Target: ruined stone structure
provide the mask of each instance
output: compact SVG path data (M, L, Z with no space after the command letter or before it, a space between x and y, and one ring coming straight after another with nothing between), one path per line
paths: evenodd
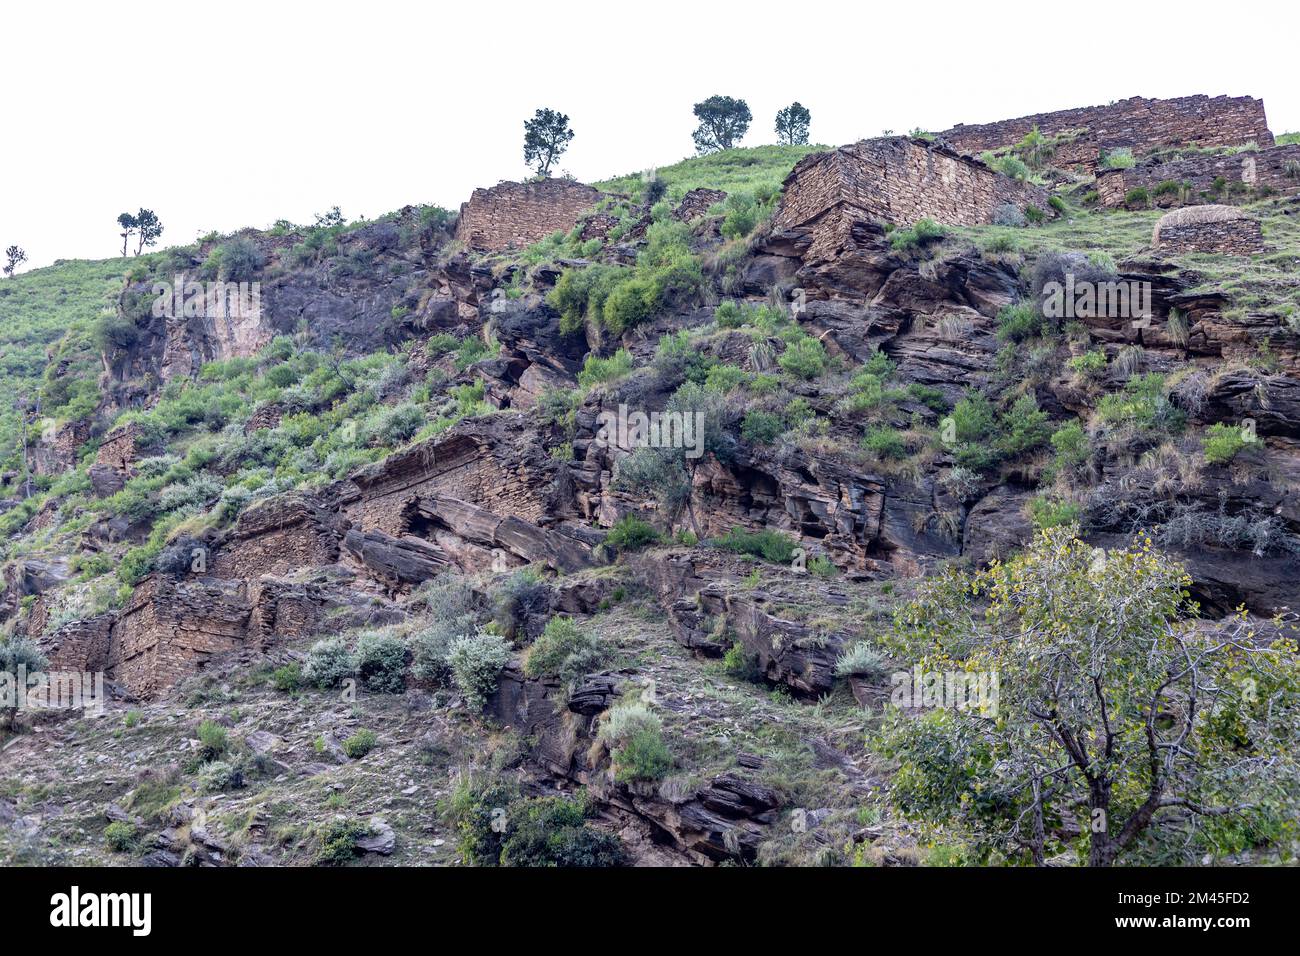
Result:
M1126 147L1139 155L1161 147L1192 145L1207 146L1234 146L1253 142L1262 147L1273 145L1262 101L1251 97L1237 97L1197 95L1170 99L1131 98L1104 106L1076 108L974 125L960 124L938 135L962 152L974 154L1014 146L1036 127L1046 137L1071 137L1068 149L1056 159L1057 166L1084 164L1089 151L1094 161L1098 151Z
M565 179L548 179L529 183L505 182L488 189L476 189L468 202L462 204L455 237L474 250L489 251L526 247L557 231L568 231L574 227L580 215L599 201L604 194L592 187Z
M48 432L43 431L41 440L34 446L32 454L32 470L39 475L56 475L75 467L78 460L77 453L80 448L91 436L91 423L86 420L61 424Z
M1300 193L1300 145L1293 144L1237 153L1197 156L1164 163L1144 163L1128 169L1105 170L1097 175L1096 186L1100 202L1107 207L1122 207L1131 191L1144 188L1154 203L1163 206L1211 203L1221 193L1268 190L1282 194Z
M280 575L301 568L330 564L338 559L341 534L336 517L319 502L307 496L290 494L274 497L244 511L231 531L214 549L211 572L215 577L251 580L267 574Z
M1233 206L1208 205L1185 208L1168 213L1159 220L1153 232L1153 245L1161 252L1176 254L1194 252L1203 252L1245 256L1261 253L1264 249L1260 222Z
M137 458L137 443L141 434L137 423L131 422L109 432L104 438L97 452L95 464L121 472L129 472Z
M109 679L118 682L138 696L152 696L171 687L195 673L209 657L242 647L247 637L251 607L242 582L220 582L208 580L178 580L157 573L139 584L111 630L105 670Z
M925 217L948 225L974 225L990 223L999 207L1009 203L1022 210L1032 205L1049 212L1048 194L1042 188L1012 179L994 171L981 162L924 139L899 136L868 140L804 158L796 165L785 181L783 197L773 224L774 232L814 225L841 214L907 226Z
M683 222L689 222L698 217L705 215L712 206L725 200L727 196L726 191L706 188L697 188L687 192L673 212L673 218Z
M108 670L111 630L117 614L110 613L69 622L59 627L51 634L38 638L38 643L46 657L49 671L80 671L93 672Z
M492 422L471 424L453 435L418 444L350 477L356 490L345 497L344 506L352 525L396 536L419 530L418 500L441 494L472 502L495 513L535 522L548 514L548 486L557 469L537 443L528 441L529 436L506 436L495 433ZM519 437L520 445L509 439Z
M139 427L133 422L108 432L97 451L95 463L91 465L88 474L92 487L97 496L104 497L112 494L121 489L134 473L134 464L138 456Z
M279 426L284 414L284 408L278 404L269 402L260 405L256 408L244 426L244 434L250 434L258 430L273 429Z

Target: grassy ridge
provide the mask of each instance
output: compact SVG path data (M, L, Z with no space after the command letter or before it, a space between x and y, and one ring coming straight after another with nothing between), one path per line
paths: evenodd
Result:
M60 420L81 417L90 411L98 400L97 383L98 350L91 339L95 319L113 311L128 266L140 260L117 258L106 260L65 260L0 281L0 469L17 470L22 459L17 404L18 397L41 398L41 413ZM60 364L76 368L77 374L56 377L52 372Z

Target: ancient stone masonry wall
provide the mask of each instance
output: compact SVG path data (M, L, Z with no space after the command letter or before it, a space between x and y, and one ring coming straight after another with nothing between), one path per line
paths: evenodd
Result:
M306 496L281 495L261 503L245 511L227 537L216 543L211 572L215 577L251 580L267 574L282 575L300 568L331 564L337 560L342 531L336 518L318 502Z
M1156 245L1161 252L1176 254L1202 252L1241 256L1255 255L1265 251L1260 223L1250 217L1220 221L1161 227Z
M599 201L604 194L592 187L565 179L548 179L529 183L504 182L492 188L475 190L469 201L462 205L456 231L456 238L475 250L490 251L526 247L557 231L568 231L574 227L580 215Z
M1219 146L1243 145L1252 141L1262 147L1274 144L1267 123L1263 101L1254 98L1197 95L1170 99L1151 99L1135 97L1104 106L1076 108L975 125L960 124L938 135L960 151L973 154L1013 146L1036 127L1044 135L1050 137L1073 133L1081 134L1075 142L1090 144L1094 150L1128 147L1139 154L1161 147L1186 145Z
M33 471L39 475L57 475L75 467L77 463L77 453L81 446L90 438L91 426L89 422L79 421L66 423L58 427L50 437L48 441L44 438L34 446L32 457Z
M727 196L726 191L704 188L697 188L687 192L672 214L675 219L684 222L689 222L696 218L705 215L712 206L725 200Z
M1300 194L1300 145L1286 145L1232 154L1198 156L1165 163L1142 164L1131 168L1104 171L1097 176L1096 187L1101 204L1110 207L1123 206L1130 191L1140 188L1146 189L1152 201L1161 206L1196 204L1216 202L1214 184L1220 178L1230 187L1240 185L1255 190L1267 188L1281 194ZM1178 191L1168 191L1162 195L1155 195L1155 189L1165 183L1186 184Z
M907 226L925 217L949 225L974 225L990 223L998 207L1008 203L1023 210L1030 205L1049 211L1048 195L1044 189L1003 176L982 163L922 138L890 137L866 141L807 157L798 163L785 182L784 195L774 223L774 232L815 224L829 212L844 207L864 217Z
M548 503L555 466L542 449L535 433L516 422L489 421L473 424L451 436L422 443L359 472L350 479L357 490L345 504L352 524L364 530L375 529L396 537L411 532L417 500L447 494L500 515L512 515L534 524L550 514Z
M137 587L130 602L112 628L107 659L107 676L138 696L151 697L170 688L196 672L210 657L242 647L247 635L251 609L242 583L176 580L156 574Z
M51 634L39 639L38 643L46 656L49 671L70 671L93 672L106 670L109 665L110 634L116 615L110 613L70 622L61 626Z
M140 428L132 421L124 426L112 430L104 438L97 452L95 463L120 472L129 472L137 457L137 442Z
M277 403L269 402L257 407L244 425L244 434L250 434L256 431L265 429L269 430L278 427L284 415L285 409Z

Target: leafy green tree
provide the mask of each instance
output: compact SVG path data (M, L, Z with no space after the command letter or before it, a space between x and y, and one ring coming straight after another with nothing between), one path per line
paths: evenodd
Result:
M703 154L732 148L746 133L753 116L745 100L719 95L715 95L694 105L694 114L700 124L692 135L698 153Z
M796 101L789 106L780 110L776 115L775 130L781 143L791 145L806 145L809 141L809 131L811 119L811 111Z
M13 278L16 269L18 265L27 260L27 254L22 248L15 244L7 247L5 251L6 261L3 271L9 278Z
M137 217L127 212L123 212L117 217L117 222L122 231L120 235L123 241L122 256L126 258L128 251L128 245L130 236L136 232L138 228Z
M932 709L919 719L894 710L881 736L882 751L899 762L893 794L903 810L932 824L962 824L986 853L1025 857L1040 865L1078 840L1080 857L1101 867L1127 856L1162 862L1212 847L1225 826L1256 835L1297 816L1300 668L1293 620L1277 619L1259 628L1244 612L1218 623L1198 622L1186 571L1140 537L1127 547L1104 552L1077 539L1077 525L1044 530L1023 554L971 576L954 572L930 582L897 616L893 651L918 659L923 672L963 671L998 676L993 710Z
M527 164L535 166L539 176L549 176L552 164L566 151L575 134L569 126L569 116L547 108L541 108L536 111L533 119L525 121L524 159Z
M160 220L153 211L141 208L135 216L136 228L138 238L137 255L141 254L144 248L155 245L163 232L163 226Z

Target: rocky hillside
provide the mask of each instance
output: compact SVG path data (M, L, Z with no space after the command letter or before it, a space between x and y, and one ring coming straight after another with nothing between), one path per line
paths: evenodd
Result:
M10 863L576 865L1082 863L1279 861L1293 858L1294 631L1300 546L1300 169L1251 179L1285 143L1183 143L1174 127L1128 146L1010 125L979 131L980 158L926 133L834 149L737 149L586 187L554 180L481 189L459 212L412 206L373 221L245 231L122 261L63 263L0 283L3 347L3 649L36 670L104 675L103 715L64 709L13 713L0 748L0 858ZM1124 753L1102 803L1086 755L1059 780L1046 761L1075 760L1059 680L1049 715L1022 703L1043 656L1071 658L1088 645L1105 729L1077 744ZM1012 720L899 704L895 676L928 668L995 674L1006 713L1031 714L1044 740L999 750ZM1099 687L1107 666L1145 675L1157 654L1122 655L1122 641L1156 628L1252 677L1230 709L1224 679L1170 668L1149 701ZM1123 748L1155 747L1158 732L1182 736L1155 779ZM1035 575L1056 583L1065 604L1026 624ZM1022 660L979 642L1013 633L1042 642ZM1114 203L1097 188L1111 170L1145 174ZM1222 776L1185 776L1172 765L1195 745L1198 765L1229 767ZM1083 288L1135 295L1115 309L1069 298ZM1205 817L1187 807L1227 798L1251 809ZM1241 172L1190 183L1189 161Z

